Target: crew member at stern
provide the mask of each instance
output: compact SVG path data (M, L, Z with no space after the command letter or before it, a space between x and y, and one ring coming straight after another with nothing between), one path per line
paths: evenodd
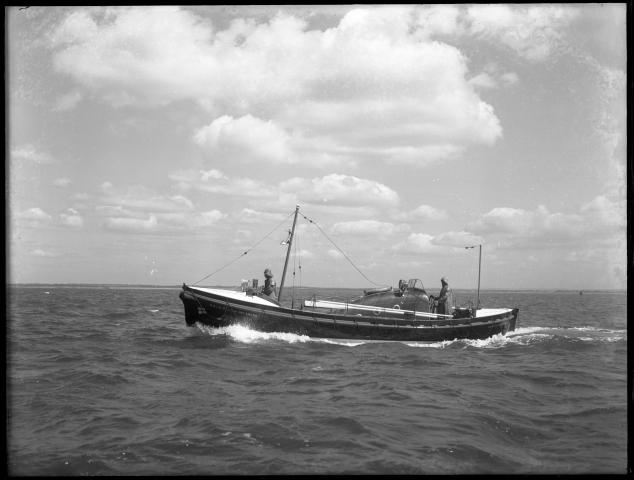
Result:
M277 299L277 293L276 284L273 279L273 275L270 269L266 268L264 271L265 280L263 288L262 293L274 299Z
M446 277L441 277L441 283L442 287L438 297L430 296L430 299L435 300L437 304L436 313L441 314L448 314L447 302L451 291Z

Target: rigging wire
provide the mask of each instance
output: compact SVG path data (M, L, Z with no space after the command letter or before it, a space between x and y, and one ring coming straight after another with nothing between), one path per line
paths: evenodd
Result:
M211 273L191 285L196 285L206 279L226 268L237 261L259 245L263 241L275 232L288 218L294 214L294 210L286 217L272 230L255 244L237 257L218 269Z
M337 244L331 239L317 223L303 214L303 213L299 212L308 222L315 225L320 231L332 244L357 271L359 273L369 282L377 286L385 286L385 284L379 284L375 282L370 279L363 273Z

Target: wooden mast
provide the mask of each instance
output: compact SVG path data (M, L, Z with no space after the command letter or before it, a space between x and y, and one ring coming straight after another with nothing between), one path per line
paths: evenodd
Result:
M299 209L299 205L296 205L296 208L294 216L291 232L289 237L288 244L287 252L279 289L277 302L281 302L282 295L284 284L291 248L292 243Z

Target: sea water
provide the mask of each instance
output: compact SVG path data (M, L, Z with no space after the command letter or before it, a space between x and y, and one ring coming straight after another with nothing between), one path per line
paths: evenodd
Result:
M625 292L503 291L483 291L480 295L483 307L519 307L519 325L513 333L484 340L459 340L429 343L317 339L283 332L263 333L239 325L221 329L186 325L178 289L69 286L9 286L7 323L7 434L8 474L19 475L384 474L627 473L627 296ZM312 289L318 298L348 297L355 292ZM457 292L463 299L474 292Z

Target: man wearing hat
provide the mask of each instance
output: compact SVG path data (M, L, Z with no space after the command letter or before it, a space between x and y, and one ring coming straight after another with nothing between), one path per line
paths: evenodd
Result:
M266 268L264 272L265 279L264 286L262 292L267 295L274 299L277 299L277 294L275 281L273 279L273 275L270 269Z
M448 314L447 304L448 296L450 292L448 281L447 277L441 277L441 283L442 287L438 297L435 299L437 302L437 308L436 313L443 314ZM432 295L431 298L435 298Z

